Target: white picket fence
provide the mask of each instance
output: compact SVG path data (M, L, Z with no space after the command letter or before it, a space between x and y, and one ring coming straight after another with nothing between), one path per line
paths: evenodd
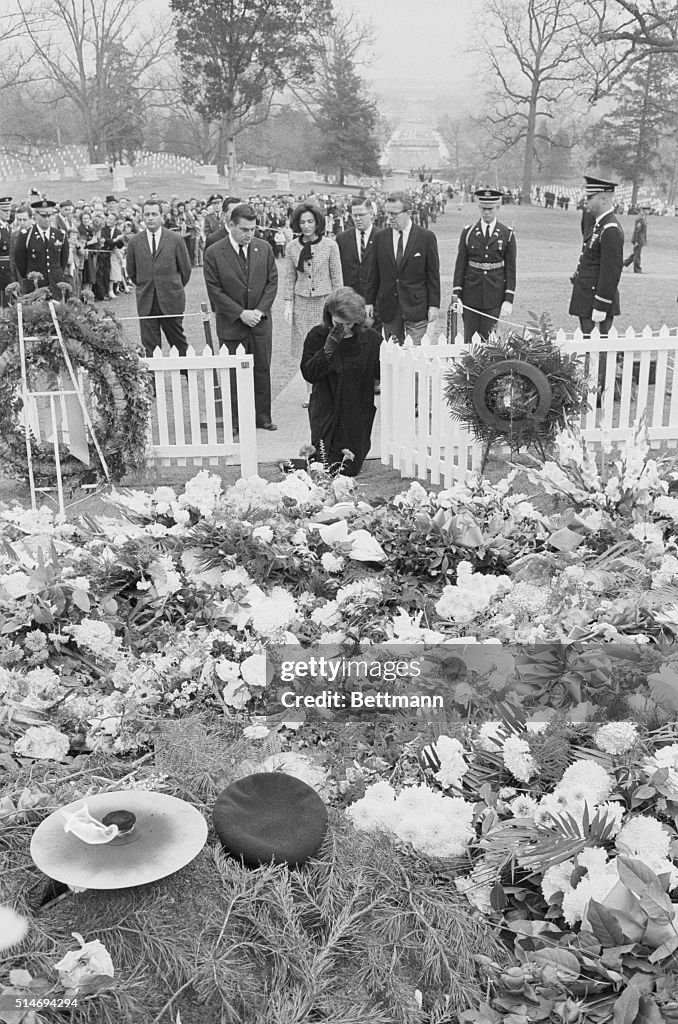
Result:
M381 462L399 470L402 476L417 478L446 486L481 466L482 449L469 430L451 418L443 393L446 373L452 362L468 351L460 335L451 346L442 334L437 344L429 342L415 347L408 338L403 346L391 341L383 343L381 349ZM638 333L632 327L620 334L613 328L608 337L601 339L597 331L585 341L580 330L571 335L559 330L556 339L562 350L588 356L589 408L583 411L578 424L586 440L596 443L625 441L636 418L644 413L650 439L654 446L678 446L678 385L675 356L678 345L678 330L665 327L655 333L647 327ZM598 366L601 352L607 353L606 384L601 408L596 408Z
M144 358L145 365L154 373L156 397L149 424L149 460L159 465L185 465L188 458L196 465L217 465L220 457L236 455L244 478L256 474L258 468L253 379L253 356L245 354L241 345L234 356L223 346L217 355L208 347L198 354L190 345L185 356L180 356L174 347L167 356L157 347L152 358ZM235 370L239 429L239 437L233 437L231 410L231 370Z

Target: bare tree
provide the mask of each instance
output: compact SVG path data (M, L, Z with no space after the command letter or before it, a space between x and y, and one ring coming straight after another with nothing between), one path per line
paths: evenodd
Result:
M122 126L147 106L156 87L152 73L171 48L171 26L168 20L161 26L154 24L142 33L137 27L142 0L16 0L22 39L36 80L49 81L59 88L61 97L70 99L82 117L90 161L95 162L108 156L112 144L117 144ZM121 101L126 95L130 100L129 109L123 111ZM125 85L120 96L123 77Z
M586 28L582 21L586 8L577 0L486 0L477 27L479 38L478 47L495 85L483 121L494 142L494 157L499 157L517 148L522 150L522 190L524 201L529 202L537 141L550 142L550 137L541 128L555 119L566 102L572 103L580 96L582 71L581 34Z

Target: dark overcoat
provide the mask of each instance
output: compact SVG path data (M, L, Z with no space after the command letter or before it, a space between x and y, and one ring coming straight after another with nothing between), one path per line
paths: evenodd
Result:
M355 329L351 337L342 340L330 358L324 353L324 345L330 330L326 325L319 325L311 330L305 340L301 363L302 376L314 386L309 401L309 415L311 434L311 443L319 454L322 439L330 463L341 463L343 449L350 449L355 459L346 463L343 472L347 475L357 475L370 449L372 427L376 411L374 402L375 381L379 379L381 335L370 328Z
M569 310L570 315L591 320L593 310L603 311L607 316L617 316L620 312L618 285L622 273L624 236L621 226L613 213L609 212L598 220L586 225L587 232L584 238L577 268L572 280L573 287Z

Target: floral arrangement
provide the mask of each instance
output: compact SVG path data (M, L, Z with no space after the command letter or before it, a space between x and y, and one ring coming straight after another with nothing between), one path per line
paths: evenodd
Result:
M583 364L577 356L564 354L555 343L552 325L548 315L530 313L531 321L523 337L512 331L505 339L478 345L456 361L445 377L445 395L452 417L469 427L485 447L485 457L493 444L499 440L510 445L512 452L531 446L543 453L551 447L558 432L586 405L587 386Z
M148 375L136 351L126 341L120 324L110 313L102 314L91 304L71 300L55 305L65 347L76 372L80 368L87 372L90 393L88 404L94 430L113 480L118 482L127 472L143 466L147 442L147 427L152 399ZM17 307L11 306L0 317L0 452L6 469L20 479L27 479L25 425L20 420L22 401ZM29 389L35 388L39 377L56 382L59 375L66 378L68 371L57 339L48 302L34 301L22 305L25 336L36 340L27 341L25 347ZM59 454L65 485L74 489L81 482L102 479L105 475L96 447L90 442L90 467L79 461L65 448ZM34 474L38 485L53 483L55 473L53 444L35 438L32 443Z
M514 475L496 485L475 477L432 495L417 483L390 502L372 506L356 498L351 480L298 470L273 483L253 478L224 491L218 477L200 472L179 495L165 486L150 492L116 492L111 499L119 517L84 518L79 525L59 523L48 510L4 509L0 523L4 544L0 553L0 701L9 711L0 728L6 747L21 757L69 757L82 750L144 751L158 716L180 716L201 708L231 712L269 712L276 696L263 665L270 644L327 645L350 657L366 644L418 645L431 687L444 685L451 705L463 713L486 710L488 700L520 700L555 707L572 700L585 705L589 693L608 714L641 716L658 725L678 710L678 673L673 638L678 630L678 527L666 481L646 455L638 463L632 438L614 470L623 500L605 503L605 474L578 505L556 515L539 512L525 494L513 490ZM512 645L511 651L483 646L489 640Z
M444 735L429 750L429 781L444 803L450 787L452 808L440 812L446 822L454 819L459 800L472 807L473 836L466 844L469 865L454 883L479 913L503 928L515 956L512 966L485 963L491 994L487 1005L467 1015L467 1021L501 1021L509 1013L542 1020L583 1019L598 1021L629 1019L671 1020L676 1007L675 953L678 949L678 869L674 863L678 847L678 741L672 728L649 734L627 719L589 726L556 714L548 721L527 721L518 704L511 706L503 718L467 728L463 744ZM365 814L358 803L348 810L351 818L361 821ZM408 796L405 788L396 801Z

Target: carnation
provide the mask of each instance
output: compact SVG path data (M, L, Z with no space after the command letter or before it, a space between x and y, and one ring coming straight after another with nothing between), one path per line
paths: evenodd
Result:
M70 748L70 738L52 726L38 726L28 728L22 737L17 740L14 748L16 753L22 756L38 759L61 761L65 758Z
M257 540L265 544L269 544L272 542L274 534L272 528L267 525L255 527L252 533L252 539Z
M251 725L245 727L243 730L243 736L248 739L252 740L263 739L270 733L270 729L264 725Z
M443 589L443 594L436 604L436 611L441 618L448 619L457 623L468 623L488 609L492 601L510 591L512 584L508 576L492 576L473 572L471 564L463 560L457 567L457 581L455 585L446 585Z
M602 750L610 754L620 754L628 752L636 743L638 739L638 730L635 723L628 721L607 723L597 730L593 738L597 746Z
M444 735L439 737L435 745L436 753L440 761L440 767L435 773L435 777L443 788L448 788L452 786L458 787L464 774L468 771L468 766L464 758L464 751L460 742L454 738Z
M527 741L513 734L505 739L502 750L504 765L516 779L527 783L538 771L538 764L530 752L530 748Z

